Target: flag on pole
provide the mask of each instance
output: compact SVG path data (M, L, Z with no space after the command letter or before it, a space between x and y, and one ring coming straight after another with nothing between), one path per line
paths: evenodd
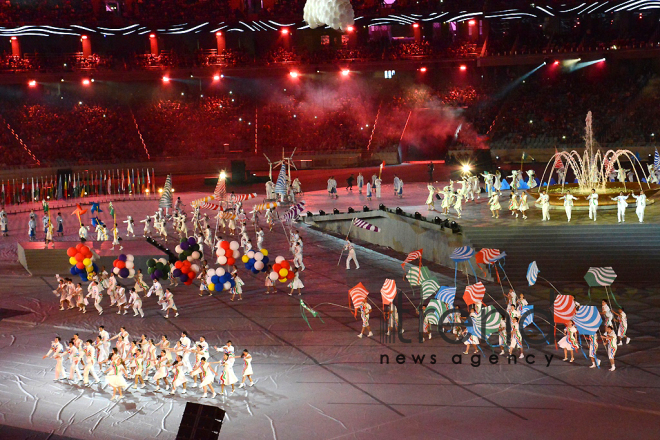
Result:
M353 222L353 224L357 227L371 231L376 232L380 232L380 229L374 225L371 224L361 219L355 218Z
M466 286L465 291L463 297L464 300L468 306L472 304L479 303L483 303L483 298L485 294L485 286L480 282L472 285Z
M389 304L393 301L396 296L397 290L395 280L391 279L386 279L382 288L381 289L382 300L384 306Z
M354 316L357 316L357 311L361 305L365 302L368 294L368 292L361 282L356 286L349 290L349 306L353 305L354 311Z
M216 187L213 194L214 198L218 200L224 200L224 199L226 195L226 179L222 177L223 173L220 173L217 183Z
M554 168L557 169L564 168L564 165L558 152L556 148L555 149L555 157Z
M159 208L173 208L172 191L172 178L169 174L166 179L165 185L163 189L162 195L159 202Z
M285 165L283 164L280 169L280 172L277 179L275 186L275 193L283 195L286 195L287 191L286 184L286 174Z
M654 169L658 170L659 168L660 170L660 155L657 149L658 148L655 148L654 159Z
M421 250L414 251L408 254L408 255L402 264L402 268L405 264L415 260L419 258L420 260L420 266L421 264L421 259L423 251L423 249L419 249Z
M305 202L301 200L301 202L293 206L286 211L282 217L282 222L292 221L296 219L304 209Z

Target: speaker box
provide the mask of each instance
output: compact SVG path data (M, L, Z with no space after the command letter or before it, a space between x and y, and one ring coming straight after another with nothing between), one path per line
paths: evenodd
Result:
M240 184L245 182L246 172L246 165L245 161L240 160L236 161L231 161L231 182Z
M178 440L218 440L221 428L223 419L225 415L225 411L217 407L188 402L187 401L176 438Z

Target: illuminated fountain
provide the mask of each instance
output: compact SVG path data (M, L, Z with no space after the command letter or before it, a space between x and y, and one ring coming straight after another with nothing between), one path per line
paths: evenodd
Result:
M638 194L641 189L648 198L660 191L660 185L642 182L637 170L638 167L642 173L642 177L648 181L642 165L631 150L607 150L604 154L599 150L594 151L594 143L592 127L592 114L590 110L586 116L585 141L585 150L581 157L577 151L555 153L546 166L541 180L542 184L537 190L539 192L545 188L550 198L550 204L556 206L563 206L563 201L559 199L570 189L572 195L579 198L573 202L576 207L589 206L586 197L594 188L599 195L599 206L616 206L616 201L610 199L620 193L629 194L633 191ZM623 169L619 158L629 159L636 178L636 182L610 182L608 178L617 165L617 169ZM559 184L549 185L550 181L557 170L554 165L559 158L564 165L567 173L571 169L578 183ZM545 174L549 174L546 181ZM548 167L552 168L548 173Z

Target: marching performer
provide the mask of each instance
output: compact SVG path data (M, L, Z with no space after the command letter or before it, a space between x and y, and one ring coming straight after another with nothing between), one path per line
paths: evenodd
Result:
M501 208L499 201L500 193L498 189L497 191L493 193L493 194L489 200L490 209L492 213L492 217L495 218L499 218L499 211ZM443 200L443 204L444 206L444 202Z
M514 349L519 347L520 351L519 358L524 358L523 348L522 343L522 338L519 327L519 319L515 316L511 321L511 340L509 350L509 356L511 356Z
M511 215L515 215L517 219L518 217L519 203L518 198L517 191L513 190L510 195L509 210L511 211Z
M585 198L588 200L589 204L589 219L593 219L594 223L596 220L598 204L598 194L597 194L595 189L592 189L592 193L588 196Z
M150 216L147 216L145 220L142 220L139 222L144 223L143 237L150 237L151 231L151 222L152 220Z
M298 240L294 243L294 250L293 248L294 256L293 262L295 267L300 269L301 271L305 271L305 266L303 260L303 250L302 241Z
M607 329L605 334L602 338L606 348L611 367L609 371L615 371L615 357L617 349L617 337L612 326L613 325L607 325Z
M129 215L128 217L127 215L127 220L122 222L127 223L127 237L133 235L131 236L135 237L134 228L134 222L133 218Z
M623 345L624 338L626 344L630 344L630 338L626 336L627 328L627 316L623 308L619 308L619 312L612 311L616 315L619 323L618 329L618 333L617 335L619 340L618 345Z
M378 176L375 181L374 188L375 186L376 191L376 195L377 199L380 199L381 197L381 191L382 181Z
M57 232L58 236L63 237L64 235L63 222L63 218L60 212L59 211L56 218L56 222L58 226Z
M131 306L134 312L134 316L138 316L138 312L143 319L144 315L142 308L142 301L140 297L135 288L130 288L130 298L128 302L128 306Z
M461 218L462 208L462 202L464 195L460 192L456 194L456 197L453 208L455 209L458 218Z
M585 335L585 338L589 346L589 358L592 362L592 365L588 368L595 368L600 365L600 361L597 357L598 342L595 335Z
M120 245L119 250L120 250L124 249L120 242L122 240L120 236L119 235L119 231L116 223L115 222L113 229L113 239L112 246L111 250L114 250L115 245Z
M337 189L337 183L333 176L330 176L330 177L327 182L327 190L331 198L338 198Z
M368 337L374 336L370 328L369 321L369 316L371 309L371 307L366 300L362 304L360 308L360 312L362 321L362 328L360 333L357 337L362 338L365 333Z
M350 271L350 264L351 260L355 263L356 269L359 269L360 267L356 257L356 253L353 244L347 238L344 248L344 250L348 250L348 254L346 262L346 269Z
M62 367L63 361L64 351L63 347L61 343L61 338L57 335L52 342L51 347L47 354L43 356L43 359L46 359L47 357L51 357L56 360L55 375L55 381L60 380L60 375L63 379L65 378Z
M362 189L364 185L364 177L360 171L357 177L357 185L359 190L359 194L362 194Z
M601 314L606 327L608 326L612 326L613 324L613 319L614 317L608 304L607 305L607 300L603 299L602 301Z
M627 195L624 196L623 192L620 192L619 196L611 198L613 200L617 201L617 218L619 223L624 222L625 222L625 210L627 207L627 200L629 196Z
M371 182L367 182L366 187L366 194L367 200L371 201L372 197L372 187Z
M526 191L523 191L520 197L520 203L518 209L520 210L523 219L527 219L526 213L529 209L528 200L527 202L528 195Z
M99 290L98 283L97 281L92 281L88 288L88 293L85 297L89 297L91 296L94 300L94 306L100 315L104 312L100 304L101 300L102 300L102 296Z
M94 366L96 362L95 353L96 355L96 350L93 345L91 339L88 339L85 344L83 349L85 366L83 372L83 383L88 386L89 382L89 375L90 371L95 381L94 383L100 383L100 380L94 369Z
M564 200L564 206L568 221L569 222L571 221L572 213L572 208L574 204L573 200L577 200L577 197L573 196L570 191L569 189L566 194L558 199L560 200Z
M122 314L122 308L125 315L128 311L128 308L126 294L126 290L124 286L118 285L115 291L115 296L118 309L117 314Z
M550 220L549 211L549 197L545 190L542 190L540 197L536 200L541 204L542 212L542 221L548 221Z
M435 210L434 202L435 198L435 195L437 191L433 184L428 182L427 187L429 194L425 203L427 206L428 211L431 211Z
M646 204L646 196L643 191L640 190L640 191L639 195L634 195L636 194L632 193L632 197L636 199L636 213L638 217L640 223L643 223L644 219L644 215Z
M212 385L215 378L215 372L208 361L206 357L201 357L201 363L199 369L201 377L201 382L200 387L203 389L204 393L202 397L205 398L207 397L207 387L212 393L211 399L216 397L216 393Z
M73 340L70 340L67 355L69 359L70 364L70 368L69 381L73 383L74 371L77 377L76 382L83 379L78 367L80 361L82 356L78 349L75 345Z
M304 288L304 284L302 282L299 277L301 271L297 269L293 269L294 277L289 286L291 290L288 295L291 297L295 289L298 289L298 295L301 295L301 289Z
M239 388L245 388L245 379L247 378L250 383L250 387L254 386L254 383L252 379L253 372L252 367L252 357L249 353L247 349L244 349L242 353L241 357L244 361L244 366L242 374L242 380Z
M78 233L81 243L85 243L87 241L88 237L88 235L89 227L87 227L83 224L81 223Z
M258 227L256 233L257 247L260 252L263 247L264 235L264 233L261 227Z
M235 284L234 285L231 289L231 291L232 295L230 300L233 301L236 294L238 294L239 298L238 301L242 300L242 287L244 284L243 280L238 276L238 273L234 273L232 276Z
M173 296L172 292L168 289L165 289L165 293L163 299L163 301L166 305L166 313L165 318L169 318L169 311L173 309L175 313L174 317L178 317L179 315L178 310L174 302Z
M579 344L577 340L577 329L572 320L565 326L565 336L558 342L558 346L563 349L564 353L564 357L563 361L568 361L568 351L570 351L571 356L570 363L574 362L574 351L579 348Z

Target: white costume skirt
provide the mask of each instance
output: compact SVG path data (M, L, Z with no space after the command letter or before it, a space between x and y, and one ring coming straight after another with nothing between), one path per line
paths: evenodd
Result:
M162 368L159 368L155 375L153 377L154 380L156 380L164 378L167 376L167 369L164 367L160 367Z
M558 342L558 347L571 351L573 351L573 348L569 342L566 335Z
M466 345L471 345L469 344L477 345L479 344L479 340L474 335L470 335L468 339L463 343Z
M223 370L223 374L220 377L220 382L225 385L230 385L238 382L238 380L233 370L233 368L227 368Z
M212 374L207 374L201 384L202 387L207 386L213 383L215 376Z
M109 375L107 376L106 377L106 384L114 388L125 387L129 386L128 385L128 384L124 378L123 375Z
M245 376L252 375L253 373L252 367L250 361L244 368L242 375Z
M289 285L294 289L300 289L304 288L304 285L300 279L296 279Z
M185 374L179 374L179 375L176 380L176 381L173 382L173 387L178 387L187 382L187 378L186 378Z

